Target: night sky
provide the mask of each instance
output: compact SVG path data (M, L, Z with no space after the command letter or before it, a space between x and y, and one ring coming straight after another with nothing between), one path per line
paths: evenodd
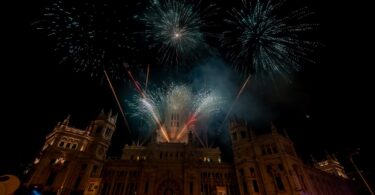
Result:
M372 137L373 123L373 101L370 65L370 49L364 48L370 45L370 32L367 32L369 16L365 16L364 5L347 5L342 2L326 4L323 0L305 1L315 13L314 20L320 24L315 37L324 45L318 48L316 64L306 66L295 76L293 84L280 87L276 94L259 96L257 100L259 107L272 115L272 117L260 117L261 122L268 124L271 119L281 128L286 128L300 155L307 162L311 153L318 161L325 156L325 150L336 154L349 171L353 170L347 158L348 150L360 147L362 152L354 159L364 171L367 178L375 179L374 160L371 160L374 146ZM85 73L75 72L66 66L58 64L61 55L53 51L54 43L42 33L36 31L30 24L39 19L48 1L18 1L4 7L7 11L2 28L5 32L2 43L2 99L3 105L0 144L0 175L6 173L19 174L25 165L32 162L44 142L44 138L53 128L56 123L70 114L74 126L84 128L90 120L97 116L102 108L118 111L117 105L107 84L103 78L88 77ZM110 154L118 154L125 142L129 140L125 132L123 120L119 118ZM126 76L125 81L113 81L121 100L126 97L126 86L132 86ZM157 76L160 67L153 67L153 79L161 79Z

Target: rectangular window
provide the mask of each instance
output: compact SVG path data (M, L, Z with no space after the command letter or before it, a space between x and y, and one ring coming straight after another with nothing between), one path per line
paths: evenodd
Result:
M281 171L285 170L284 169L283 165L281 163L279 164L278 165L278 169Z
M148 180L145 184L145 186L144 193L147 194L148 192L149 185L149 181Z
M88 164L82 164L81 167L81 171L84 171L86 169L87 165Z
M267 148L267 154L272 154L271 146L268 145Z
M302 175L299 175L300 179L300 180L302 184L303 189L306 189L306 185L304 181L304 179Z
M270 165L266 165L266 170L269 172L273 171L272 170L272 166Z
M101 191L102 191L102 194L106 194L107 193L108 183L104 183L103 187Z
M262 155L266 155L266 151L265 146L262 146L261 150L262 154Z
M96 165L94 165L91 173L91 177L96 176L97 170L98 170L98 166Z
M74 185L74 189L78 190L79 186L79 185L81 182L81 177L78 177L75 184Z
M46 182L47 186L49 186L53 184L55 179L57 175L57 173L55 172L51 172L47 180L47 184Z
M278 150L276 145L274 144L272 144L272 147L273 153L278 153Z
M243 181L243 189L244 193L248 193L248 190L247 185L245 181Z
M253 184L254 192L259 192L259 188L256 180L253 180Z
M242 176L243 178L244 174L244 170L242 168L238 171L240 172L240 176Z
M250 173L251 177L255 177L255 169L252 167L250 167Z
M285 189L284 184L283 186L282 178L279 176L275 176L275 180L278 188L279 190L284 191Z

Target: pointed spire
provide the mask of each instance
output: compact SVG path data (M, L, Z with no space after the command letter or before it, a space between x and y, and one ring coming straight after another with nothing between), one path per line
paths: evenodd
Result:
M314 155L310 154L311 159L314 164L318 163L317 162L317 160L312 156Z
M105 119L106 117L104 111L104 109L102 109L97 118L98 119Z
M86 129L86 135L90 135L92 132L94 125L94 121L91 121L87 128Z
M277 134L277 129L273 122L271 122L271 133L273 134Z
M116 124L118 116L118 113L116 113L112 118L113 123Z
M290 138L286 129L284 128L283 127L283 132L285 137L288 138Z
M108 113L108 117L111 117L112 115L112 109L110 109Z
M71 115L69 114L66 119L65 118L61 125L63 125L68 126L69 124Z
M337 161L338 163L338 160L335 154L333 152L332 154L333 160Z
M325 150L326 156L327 161L328 160L332 160L333 159L331 155L329 154L327 150Z

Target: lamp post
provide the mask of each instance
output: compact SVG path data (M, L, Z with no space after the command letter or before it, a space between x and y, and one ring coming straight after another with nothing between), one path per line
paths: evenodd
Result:
M369 185L363 176L358 168L354 162L352 157L354 157L352 156L359 153L357 152L352 152L350 155L350 160L354 167L356 171L359 175L368 189L371 194L372 195L374 195L374 193Z

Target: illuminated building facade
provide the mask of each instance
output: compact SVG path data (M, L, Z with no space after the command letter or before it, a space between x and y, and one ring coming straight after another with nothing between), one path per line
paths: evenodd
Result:
M222 162L220 148L207 148L199 147L193 135L193 129L189 128L183 141L168 141L162 138L159 130L154 134L151 142L144 146L136 145L125 145L121 156L117 158L107 158L106 154L114 131L117 116L113 116L111 112L107 114L102 113L85 130L81 130L69 127L69 118L58 124L55 128L46 138L45 144L25 185L31 188L35 186L45 191L52 191L61 194L79 194L168 195L238 195L257 194L261 195L280 194L290 195L294 194L329 195L350 195L354 193L342 167L335 158L320 167L318 161L315 167L305 165L296 153L292 141L285 135L280 134L273 125L270 134L257 135L248 127L243 120L231 119L229 129L232 140L233 162ZM172 126L179 127L179 116L175 116L169 121ZM178 133L170 131L171 137L178 136Z

